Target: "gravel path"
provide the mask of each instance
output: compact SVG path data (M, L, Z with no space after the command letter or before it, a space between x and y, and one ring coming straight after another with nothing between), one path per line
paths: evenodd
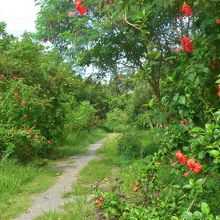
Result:
M19 217L14 220L31 220L43 213L50 211L54 211L58 209L60 205L64 205L64 203L68 202L73 200L73 198L62 198L63 194L72 190L72 186L77 179L79 172L87 165L89 161L90 161L96 158L95 151L102 147L107 138L115 137L115 134L111 134L106 138L102 139L98 141L94 144L90 144L87 154L79 156L70 157L66 160L61 162L54 168L57 169L61 169L65 172L60 176L59 176L54 185L45 192L42 193L35 196L31 197L32 201L32 206L24 213ZM71 161L75 162L71 164Z

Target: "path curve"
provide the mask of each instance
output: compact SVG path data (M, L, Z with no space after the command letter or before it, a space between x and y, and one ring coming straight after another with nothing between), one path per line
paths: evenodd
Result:
M31 220L45 212L57 210L60 205L64 205L64 203L68 202L73 200L73 198L62 198L63 194L72 190L72 186L76 181L79 173L88 163L90 161L96 158L95 152L104 145L103 144L107 139L115 136L115 134L111 134L106 138L102 139L93 144L90 144L88 151L85 155L69 157L68 160L60 163L54 168L59 169L63 169L64 173L60 176L58 178L53 186L46 191L42 193L35 196L31 197L32 201L32 206L24 213L18 217L13 220ZM69 163L74 160L73 164Z

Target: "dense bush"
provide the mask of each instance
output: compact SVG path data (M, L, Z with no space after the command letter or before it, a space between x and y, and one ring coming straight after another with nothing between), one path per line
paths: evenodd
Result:
M149 155L153 155L159 148L162 142L161 137L162 133L162 129L155 128L147 131L143 131L135 129L132 129L128 131L121 135L118 141L117 146L118 152L121 157L125 160L131 160L141 158L143 158Z
M125 131L129 128L128 124L129 120L128 114L120 109L116 108L111 111L107 113L107 117L106 120L105 125L110 131L119 132Z
M35 159L39 157L49 157L56 147L61 136L71 133L76 133L84 129L88 130L99 123L99 117L104 117L96 114L99 110L94 109L102 106L102 102L96 102L94 98L96 95L94 90L92 99L95 104L91 105L89 101L91 95L91 91L97 84L92 82L87 83L80 77L75 76L71 66L60 59L56 51L48 51L34 39L34 37L28 34L24 34L23 38L19 40L8 35L4 30L5 26L1 23L0 53L1 51L0 64L0 152L1 159L12 157L24 162ZM99 92L100 96L104 93L101 86L98 87L102 90Z

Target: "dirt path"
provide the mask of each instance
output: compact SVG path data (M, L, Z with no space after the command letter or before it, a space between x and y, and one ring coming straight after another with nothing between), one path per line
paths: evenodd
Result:
M45 192L38 195L32 197L32 206L23 214L19 217L14 220L29 220L33 219L38 216L44 212L52 211L57 210L59 206L64 204L65 202L72 201L74 198L61 198L65 192L71 191L72 186L75 182L80 171L87 165L89 161L93 160L96 156L95 153L99 148L103 146L103 144L107 138L115 137L115 134L111 134L106 138L104 138L98 141L94 144L89 145L89 149L87 154L79 156L70 157L66 160L58 163L55 169L61 169L65 172L60 176L59 176L54 185ZM74 163L70 164L72 160Z

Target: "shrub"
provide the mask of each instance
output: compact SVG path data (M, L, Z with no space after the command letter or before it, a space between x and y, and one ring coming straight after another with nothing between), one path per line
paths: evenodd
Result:
M110 131L119 132L125 131L127 130L129 126L128 127L129 118L126 112L123 111L117 108L116 108L111 111L107 113L107 117L105 125Z

